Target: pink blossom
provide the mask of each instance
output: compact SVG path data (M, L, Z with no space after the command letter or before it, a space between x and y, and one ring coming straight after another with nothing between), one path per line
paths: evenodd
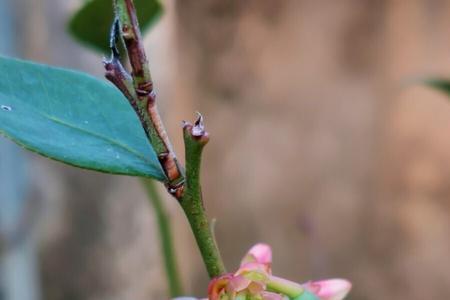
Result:
M335 279L316 281L312 281L302 285L283 278L277 277L272 275L272 252L270 246L263 244L255 244L248 252L242 261L240 267L236 272L223 275L213 279L210 283L208 289L208 299L211 300L310 300L343 300L351 288L351 283L343 279Z
M347 295L351 288L351 284L349 281L342 279L328 279L330 280L312 281L304 284L304 288L315 294L322 300L338 300L342 299Z

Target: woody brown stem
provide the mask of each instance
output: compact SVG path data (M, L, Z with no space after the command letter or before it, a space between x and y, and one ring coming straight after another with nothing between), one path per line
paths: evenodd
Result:
M156 103L156 97L142 40L134 5L132 0L115 0L116 16L119 22L114 24L113 31L115 35L119 34L126 48L132 71L131 73L133 92L130 90L129 79L126 84L122 83L127 76L122 74L123 69L117 59L111 59L111 64L105 64L107 71L106 76L111 81L123 92L125 90L127 94L124 93L139 116L142 124L152 146L155 151L167 178L166 185L170 193L178 199L182 198L184 187L184 173L175 155L159 114ZM112 47L114 57L117 49Z
M113 57L109 60L105 60L103 61L106 72L105 73L105 77L115 85L122 93L128 100L134 109L137 110L137 96L134 89L132 79L130 75L126 71L123 67L118 58Z
M202 201L200 181L200 170L201 156L203 148L209 140L208 135L204 130L203 119L200 114L194 125L187 123L183 126L186 160L186 176L180 166L171 145L156 107L156 98L146 56L144 50L135 10L132 0L114 0L115 6L116 19L112 28L111 42L112 58L105 62L106 77L117 86L128 99L138 115L149 140L158 157L167 178L166 184L168 191L178 199L189 221L210 277L215 277L224 273L225 269L218 249L212 234ZM131 76L126 72L118 59L119 53L115 44L118 37L122 40L127 51L132 71Z

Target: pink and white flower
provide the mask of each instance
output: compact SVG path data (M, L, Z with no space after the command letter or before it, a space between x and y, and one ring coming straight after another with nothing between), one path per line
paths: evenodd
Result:
M272 252L270 246L263 244L255 244L249 251L242 261L240 267L236 272L223 275L213 279L210 283L208 289L208 299L211 300L343 300L351 289L351 283L343 279L335 279L316 281L311 281L304 284L300 284L278 277L272 275Z

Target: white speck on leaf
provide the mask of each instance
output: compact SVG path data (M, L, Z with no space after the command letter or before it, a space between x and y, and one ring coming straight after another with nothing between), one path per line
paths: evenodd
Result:
M5 105L1 105L0 108L4 111L12 111L12 108L9 106Z

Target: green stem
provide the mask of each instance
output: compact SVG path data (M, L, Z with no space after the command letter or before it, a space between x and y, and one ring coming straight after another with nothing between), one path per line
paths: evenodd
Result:
M210 277L216 277L226 272L207 219L203 205L200 184L200 167L202 150L209 139L203 127L202 117L200 116L195 125L185 124L184 129L184 135L186 158L186 176L175 155L156 106L156 95L153 89L153 85L143 45L133 0L114 0L116 21L113 26L111 42L112 59L105 61L106 77L116 85L128 99L138 115L144 129L151 144L157 155L162 168L167 178L165 184L168 190L180 203L189 221ZM124 43L132 70L131 74L126 73L118 58L118 52L115 46L115 39L119 36Z
M209 139L207 134L203 128L202 116L200 116L195 125L196 126L186 123L184 127L184 135L186 162L186 184L184 193L180 203L185 213L193 231L195 237L210 278L218 276L225 273L226 271L207 218L203 204L200 181L200 174L202 151Z
M149 179L142 179L154 211L157 220L162 254L163 256L166 274L169 286L169 290L171 298L183 295L181 284L177 267L176 259L168 214L165 210L161 197L157 190L156 182Z
M143 127L152 146L158 158L162 168L166 176L166 185L169 192L178 199L182 196L184 181L185 181L183 171L176 157L157 108L156 97L145 51L142 39L134 4L132 0L114 0L115 12L117 22L114 23L112 33L115 35L119 35L125 46L131 67L131 81L134 88L134 92L129 94L133 97L127 97L138 115ZM113 35L111 39L112 43L113 57L119 55L114 43L116 39ZM109 77L107 78L112 81L120 89L116 82L122 80ZM107 62L106 67L108 67L108 63L119 63L117 58ZM130 80L127 80L127 87L129 84Z

